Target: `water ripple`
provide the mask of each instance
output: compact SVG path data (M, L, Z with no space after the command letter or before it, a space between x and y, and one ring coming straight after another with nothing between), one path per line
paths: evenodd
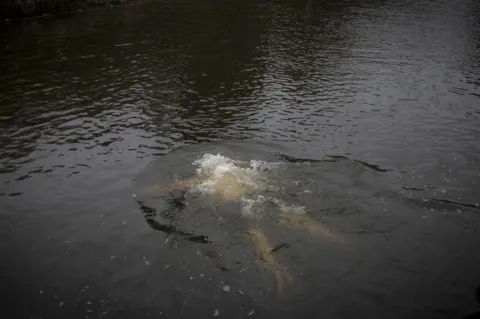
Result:
M347 203L351 198L344 193L364 194L371 188L380 190L342 215L343 200L330 209L330 219L348 216L344 226L366 236L358 238L375 258L349 270L344 264L327 264L336 258L315 259L315 265L326 265L325 272L343 270L324 290L333 293L324 299L352 294L347 278L365 271L385 275L384 282L400 284L388 276L395 262L384 263L377 251L396 254L415 271L424 264L425 278L433 278L420 283L422 288L445 279L438 265L449 264L451 258L422 257L439 254L450 241L458 247L475 246L473 235L462 227L478 225L478 195L480 191L480 110L479 4L469 0L408 1L350 0L326 1L224 1L219 3L191 0L163 1L114 9L88 11L69 16L0 25L0 199L2 204L0 234L13 234L9 225L21 225L4 245L13 244L5 255L16 256L34 241L56 236L85 242L95 235L95 246L107 251L122 251L118 243L130 240L137 246L123 250L132 253L157 252L158 240L152 240L150 230L130 212L130 181L153 159L192 144L212 145L211 153L230 149L218 140L242 140L247 146L257 142L272 142L300 159L323 158L331 154L350 159L329 162L332 166L313 165L323 173L325 191L336 187ZM47 254L31 252L21 264L32 264L30 255L43 273L50 271L42 256L48 255L62 265L62 273L80 273L88 268L103 273L98 263L106 257L87 252L100 260L90 265L91 258L81 258L84 268L80 271L44 247ZM378 317L388 317L405 305L381 303L369 308L378 310ZM458 255L471 261L452 268L473 274L474 249ZM359 316L344 309L328 313L333 317ZM391 295L412 296L416 294L403 286L401 293L389 289ZM26 221L37 227L35 232L22 233ZM422 306L414 313L420 317L432 317ZM354 303L362 305L380 297L372 295ZM440 313L456 317L460 314L448 309ZM433 294L431 300L454 300ZM456 282L446 282L453 287L466 287ZM402 281L405 274L393 272ZM383 246L387 235L391 246ZM307 165L303 177L309 178Z

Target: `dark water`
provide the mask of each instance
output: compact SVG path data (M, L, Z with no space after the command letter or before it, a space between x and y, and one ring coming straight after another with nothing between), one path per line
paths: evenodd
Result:
M0 26L0 238L2 311L9 318L200 318L217 317L298 318L456 318L475 310L474 288L480 284L480 4L475 0L307 1L205 1L185 0L142 4ZM280 298L275 292L273 275L260 266L262 261L244 235L247 226L234 203L227 204L216 214L203 210L183 214L178 226L206 235L212 243L192 242L183 237L154 230L131 195L147 185L166 182L165 173L194 172L193 161L206 153L220 153L243 160L259 159L283 162L286 168L277 182L282 184L284 202L306 206L313 218L348 240L348 249L330 240L277 226L265 219L257 221L274 246L289 243L274 253L291 272L293 281ZM167 198L152 195L144 200L160 211ZM231 292L221 290L228 283Z

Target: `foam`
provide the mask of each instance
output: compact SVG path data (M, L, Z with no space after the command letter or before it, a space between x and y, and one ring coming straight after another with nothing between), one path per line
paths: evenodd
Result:
M243 216L250 217L257 217L261 215L261 210L258 209L258 207L265 203L268 199L261 195L259 195L254 198L245 198L245 197L241 199L242 204L242 208L241 212Z
M199 182L195 186L196 190L204 194L217 195L227 200L242 199L251 194L266 189L266 177L264 172L274 167L279 164L255 160L247 162L234 160L219 154L215 155L211 154L205 154L200 158L192 163L197 167L196 171Z
M242 161L234 160L220 154L211 154L207 153L192 163L196 166L196 181L193 190L199 192L204 195L209 195L215 198L228 201L237 200L241 203L242 207L241 211L243 216L252 217L260 217L263 210L265 202L273 202L283 214L304 215L306 212L305 207L297 205L289 205L283 201L272 197L267 197L263 195L264 191L275 189L275 185L269 185L268 178L271 170L284 163L260 161L258 160Z
M281 212L285 214L301 216L302 215L306 215L306 209L304 206L298 205L289 205L283 201L275 198L271 200L279 207L279 208Z

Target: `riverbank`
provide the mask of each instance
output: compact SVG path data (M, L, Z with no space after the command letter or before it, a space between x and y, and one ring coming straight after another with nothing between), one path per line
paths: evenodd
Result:
M75 12L79 10L83 10L100 7L104 7L118 5L140 2L139 0L8 0L0 2L0 21L7 21L35 17L39 17L47 15Z

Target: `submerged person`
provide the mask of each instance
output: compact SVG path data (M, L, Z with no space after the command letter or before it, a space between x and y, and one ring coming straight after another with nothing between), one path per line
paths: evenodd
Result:
M192 163L197 166L195 175L168 185L156 185L148 191L154 193L165 191L170 192L175 191L181 191L183 195L190 193L195 193L206 196L216 204L227 202L238 201L242 203L242 214L249 223L249 228L247 233L257 252L268 269L274 276L279 294L281 294L286 284L293 280L286 268L277 261L273 254L274 247L270 245L269 241L263 230L256 225L255 219L265 217L261 214L257 216L253 211L253 206L268 203L274 204L279 212L275 218L278 224L290 229L307 232L313 236L320 236L336 243L346 243L345 239L341 236L311 217L303 206L289 205L278 198L266 196L271 190L275 190L275 185L270 184L268 172L276 168L280 164L259 161L241 162L219 155L205 154L202 158Z

